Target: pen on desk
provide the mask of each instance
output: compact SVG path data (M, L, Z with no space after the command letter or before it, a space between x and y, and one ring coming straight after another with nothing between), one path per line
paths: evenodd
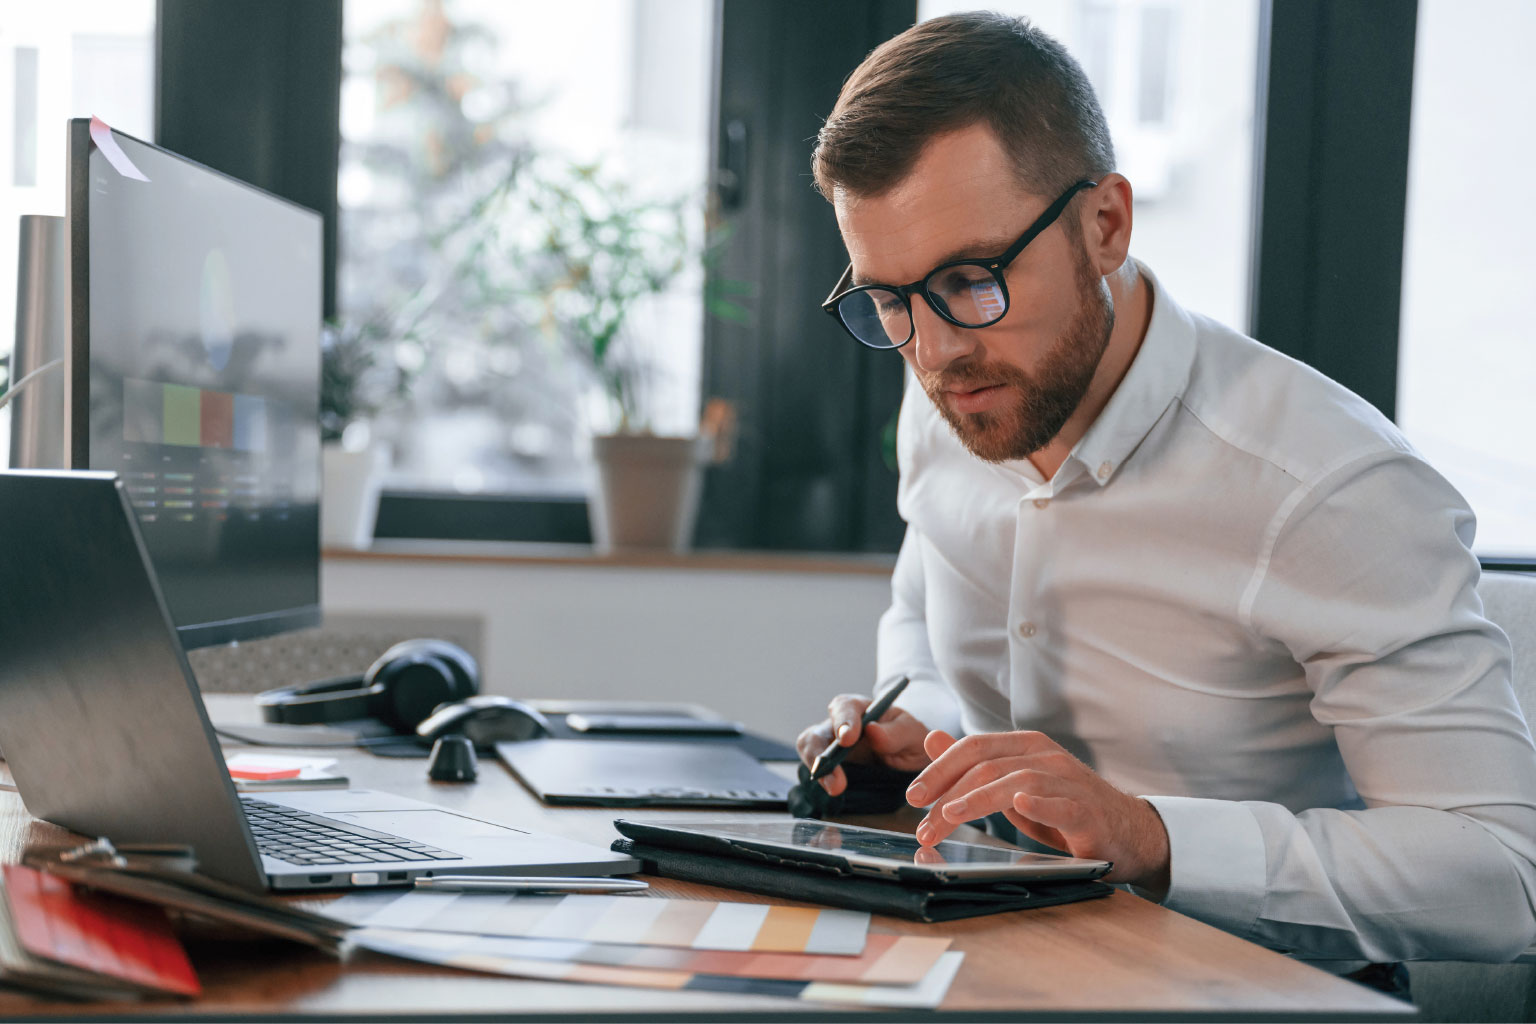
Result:
M824 751L813 760L810 769L810 777L812 781L818 781L833 771L844 761L853 747L843 747L836 736ZM877 721L891 706L910 681L908 677L903 676L868 707L861 720L861 728Z
M649 888L648 883L641 880L624 878L513 876L464 876L438 875L417 877L414 881L415 888L448 892L471 893L610 893L637 892Z

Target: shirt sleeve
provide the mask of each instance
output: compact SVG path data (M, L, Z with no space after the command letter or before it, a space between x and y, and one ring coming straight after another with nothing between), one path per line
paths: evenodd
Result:
M1246 622L1263 643L1282 645L1305 671L1313 717L1331 728L1363 809L1289 809L1274 803L1150 797L1169 831L1172 879L1166 905L1261 943L1311 957L1385 962L1419 958L1511 960L1536 939L1536 749L1512 690L1510 650L1506 636L1484 617L1475 588L1481 569L1470 548L1475 522L1463 499L1441 476L1409 452L1390 451L1353 459L1298 490L1277 514L1244 608Z
M929 644L925 614L924 578L920 548L923 542L917 528L908 525L892 577L892 603L880 620L877 635L877 693L905 674L912 681L896 702L930 729L942 729L954 735L959 735L960 713L956 699L940 677Z

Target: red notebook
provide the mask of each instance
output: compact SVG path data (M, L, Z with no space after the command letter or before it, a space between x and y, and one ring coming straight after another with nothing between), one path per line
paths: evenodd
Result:
M151 992L197 997L202 991L185 951L161 908L102 893L78 891L67 881L24 866L4 864L5 888L17 937L26 951L34 956L124 982Z

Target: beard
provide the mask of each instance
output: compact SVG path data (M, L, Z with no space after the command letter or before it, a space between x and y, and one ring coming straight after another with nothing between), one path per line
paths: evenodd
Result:
M917 374L920 384L963 445L977 458L994 463L1024 459L1045 447L1056 437L1086 395L1106 348L1115 318L1113 303L1101 278L1095 275L1084 254L1076 273L1080 304L1067 328L1032 373L1000 361L957 366L935 374ZM957 413L942 397L946 389L970 390L995 385L1010 387L1019 398L1011 407L975 413Z

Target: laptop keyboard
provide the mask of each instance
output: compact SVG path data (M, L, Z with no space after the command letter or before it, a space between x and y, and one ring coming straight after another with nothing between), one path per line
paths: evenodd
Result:
M296 865L309 865L464 859L460 855L401 837L352 826L343 826L322 817L258 800L244 799L242 804L260 853Z

